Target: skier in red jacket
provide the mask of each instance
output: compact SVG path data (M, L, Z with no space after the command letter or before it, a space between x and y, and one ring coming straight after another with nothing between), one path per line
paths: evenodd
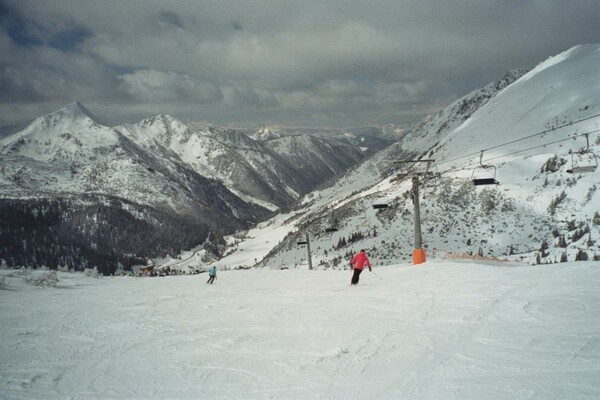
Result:
M365 264L367 265L370 271L372 270L370 262L368 258L364 249L357 254L352 258L351 264L354 268L354 272L352 277L351 284L352 285L358 284L360 275L363 269Z

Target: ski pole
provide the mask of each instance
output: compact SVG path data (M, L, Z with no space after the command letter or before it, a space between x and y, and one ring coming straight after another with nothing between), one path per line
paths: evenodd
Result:
M372 269L369 271L374 274L378 279L382 281L382 278L378 276L375 272L374 273Z

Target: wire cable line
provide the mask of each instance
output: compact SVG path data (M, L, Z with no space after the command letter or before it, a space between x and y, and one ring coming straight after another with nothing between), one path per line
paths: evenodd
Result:
M499 148L522 141L554 131L559 129L577 124L600 116L600 113L591 115L581 119L567 123L538 132L516 139L504 143L471 153L464 155L448 160L443 161L436 165L441 165L453 162L464 158L471 157L480 154L483 150L483 152L493 150ZM575 138L585 134L585 133L581 134L577 134L573 136L569 136L566 140ZM596 131L588 132L586 133L593 133L598 131L597 129Z

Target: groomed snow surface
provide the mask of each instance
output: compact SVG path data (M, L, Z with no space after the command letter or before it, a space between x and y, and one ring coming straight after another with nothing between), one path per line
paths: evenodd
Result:
M220 271L214 285L206 285L207 274L150 278L115 277L96 278L82 274L59 272L57 286L38 287L30 277L43 271L21 272L1 270L0 279L5 276L0 295L0 399L596 399L600 398L600 262L578 262L533 266L438 260L418 266L400 265L374 268L374 273L363 272L359 286L349 287L350 270L277 270L263 269Z

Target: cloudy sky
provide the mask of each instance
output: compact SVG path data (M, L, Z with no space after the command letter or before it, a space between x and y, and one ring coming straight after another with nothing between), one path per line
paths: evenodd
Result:
M343 127L391 123L402 124L415 120L500 77L511 68L532 68L538 63L579 43L600 43L600 5L598 0L392 0L388 1L296 0L179 1L153 0L0 0L0 126L15 124L53 111L78 100L96 114L114 123L132 122L164 112L184 120L193 119L220 125L253 126L260 124Z

